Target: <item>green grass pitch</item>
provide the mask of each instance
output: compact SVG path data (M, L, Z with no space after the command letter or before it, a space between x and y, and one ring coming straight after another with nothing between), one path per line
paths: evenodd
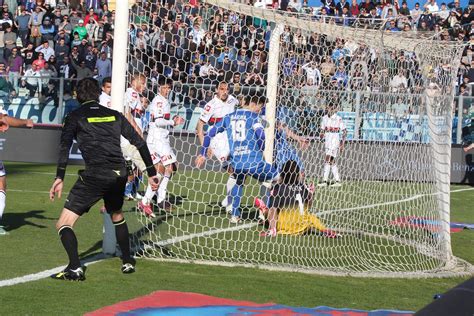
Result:
M71 283L44 279L8 287L0 287L0 315L43 315L60 314L77 315L161 289L194 292L228 298L311 307L322 305L344 308L416 310L431 302L434 294L443 292L468 278L418 279L379 279L317 276L299 273L275 272L256 269L222 267L139 260L136 273L131 275L121 275L119 258L111 258L92 265L87 272L87 281L82 283ZM67 259L54 227L65 198L51 204L47 193L54 177L55 167L50 165L5 163L8 174L7 206L3 221L10 231L9 236L0 236L0 281L50 269L65 264ZM209 227L222 227L226 219L214 202L219 201L221 188L197 179L183 187L184 174L171 179L170 189L184 198L173 215L174 220L194 215L195 220L185 222L205 224ZM80 219L75 229L79 240L79 250L82 257L100 252L102 237L102 219L99 210L100 205L96 205L87 215ZM452 221L474 223L472 204L473 191L464 191L451 194ZM474 254L472 250L474 231L464 231L452 235L454 254L474 264ZM195 191L205 191L216 192L211 196L199 196L205 203L198 204L200 209L192 209ZM259 239L255 226L244 233L249 240ZM133 230L140 226L135 215L129 213L127 217ZM76 176L67 176L65 191L69 190ZM159 231L160 239L167 239L167 228ZM70 166L67 174L74 174L80 167ZM258 187L251 182L252 195L258 193ZM464 186L451 186L452 190L468 188ZM243 200L245 205L251 205L251 199ZM133 203L127 203L125 209L132 209ZM214 178L215 182L222 183L224 178ZM218 240L223 235L214 235L211 239ZM187 231L194 231L195 227L188 227ZM187 230L183 228L181 234L185 235ZM210 254L204 252L203 259ZM203 211L210 216L202 216ZM179 251L171 247L171 251Z

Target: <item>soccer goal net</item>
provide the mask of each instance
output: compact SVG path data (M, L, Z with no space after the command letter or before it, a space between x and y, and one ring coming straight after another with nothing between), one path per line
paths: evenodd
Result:
M278 11L221 0L207 0L196 6L176 2L173 6L148 1L138 2L130 10L130 36L127 80L131 88L139 73L146 77L146 86L142 94L142 104L149 109L139 116L151 145L166 168L166 182L151 201L155 217L150 217L137 207L134 245L139 254L148 258L246 266L327 274L345 274L375 276L436 276L472 273L472 266L452 255L450 233L450 150L454 84L463 47L460 43L441 40L434 34L412 31L409 23L393 26L390 20L339 17ZM221 122L224 116L255 101L254 96L266 96L261 122L265 129L264 159L281 173L290 166L299 173L298 181L305 184L304 196L288 191L274 189L276 185L260 182L270 170L252 171L241 184L242 196L237 213L234 201L237 193L231 176L236 156L242 153L232 145L226 153L227 136L218 133L211 141L212 156L207 159L203 168L197 168L195 164L204 135ZM229 137L240 138L240 130L234 130ZM273 195L284 193L277 206ZM269 207L277 213L270 222ZM281 176L279 188L286 184Z

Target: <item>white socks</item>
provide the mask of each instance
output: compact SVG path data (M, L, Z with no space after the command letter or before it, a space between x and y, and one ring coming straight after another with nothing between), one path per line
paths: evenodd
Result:
M324 168L323 181L326 182L328 181L331 170L335 181L338 182L340 182L340 176L338 170L337 164L331 165L329 163L325 163L324 166Z
M331 167L329 163L325 163L324 165L324 169L323 180L325 182L327 182L329 177Z
M4 212L6 199L6 192L2 190L0 190L0 221L2 217Z
M227 196L230 196L230 193L233 187L235 186L236 182L236 178L234 176L230 175L226 184L226 188Z
M166 197L167 186L170 179L168 175L167 177L166 174L162 179L158 189L158 192L157 203L160 203L164 201Z
M170 179L168 176L164 176L161 180L161 181L159 185L158 191L153 191L150 185L148 185L144 196L142 200L142 203L146 205L150 204L156 192L158 196L157 199L157 203L160 203L164 201L166 197L166 192L168 183Z
M340 182L340 178L337 165L335 163L332 167L332 171L334 178L336 182Z
M144 196L142 200L142 203L146 205L150 204L150 203L156 192L152 190L151 185L148 185Z

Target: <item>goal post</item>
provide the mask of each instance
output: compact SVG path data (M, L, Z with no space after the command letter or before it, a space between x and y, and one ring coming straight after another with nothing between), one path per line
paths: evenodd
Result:
M161 90L157 87L164 77L172 81L171 91L165 98L170 105L170 117L177 115L185 118L185 123L168 129L170 146L178 161L177 168L166 189L166 199L173 207L168 211L154 203L155 218L150 218L138 210L130 223L135 251L144 258L213 264L255 266L260 268L323 274L377 277L420 277L466 275L474 272L470 264L452 255L450 233L450 199L449 191L452 106L456 76L463 47L461 43L438 40L434 35L407 30L393 33L385 29L389 21L309 15L264 9L224 0L206 0L195 7L185 3L172 8L157 3L139 2L131 7L128 49L127 60L117 66L114 49L114 68L127 66L127 74L119 79L130 80L130 73L144 73L147 79L147 88L142 95L151 102ZM205 121L208 129L221 120L227 104L258 93L267 96L264 158L280 170L286 161L293 161L304 176L305 185L317 188L302 208L284 207L279 208L276 237L263 236L268 224L261 221L253 200L261 194L260 183L249 176L244 185L240 208L242 221L235 222L222 204L228 195L228 173L222 170L222 157L208 158L204 169L196 168L195 161L201 146L196 135L196 126L200 120ZM226 82L230 98L224 99L218 89L219 82ZM345 147L340 148L343 133L347 140Z

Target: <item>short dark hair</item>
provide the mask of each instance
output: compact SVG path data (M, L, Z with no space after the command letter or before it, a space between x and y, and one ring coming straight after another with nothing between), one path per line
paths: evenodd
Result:
M102 81L102 86L105 86L106 83L111 83L111 77L105 77Z
M280 173L282 183L285 184L292 185L300 183L299 178L300 169L296 161L292 160L288 160L290 161L286 161L282 167L281 174Z
M84 78L78 82L77 89L77 100L81 103L83 103L89 101L98 101L101 90L99 86L98 81L92 78Z
M158 82L159 86L162 86L167 85L172 86L173 81L170 79L165 77L161 77Z
M259 95L255 95L251 97L250 101L251 103L260 104L265 104L267 100L265 96Z

